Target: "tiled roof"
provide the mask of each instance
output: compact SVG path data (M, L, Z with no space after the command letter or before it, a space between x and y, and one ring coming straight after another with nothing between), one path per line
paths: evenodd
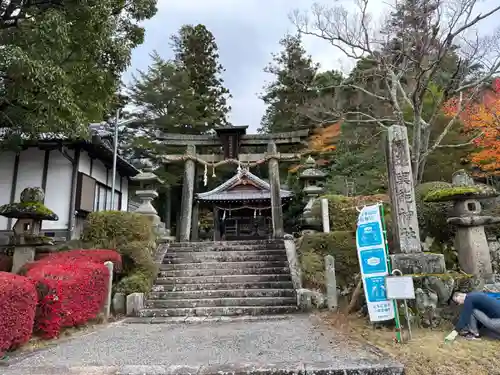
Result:
M40 133L36 139L30 138L30 136L26 134L20 134L21 138L28 144L36 145L38 142L51 141L62 141L81 144L86 151L93 150L101 158L112 160L113 158L113 133L108 130L104 123L90 123L89 127L91 138L87 140L85 139L69 139L65 134L51 133ZM120 172L124 172L128 176L136 176L140 171L121 155L117 155L117 167ZM9 129L7 128L0 128L0 139L8 135Z
M256 176L247 170L242 170L241 175L237 174L211 191L197 194L197 199L201 201L231 201L254 200L270 200L271 197L270 192L270 184ZM262 190L258 191L236 191L238 190L232 191L228 189L238 184L241 177L245 177L252 182L259 188ZM293 195L292 191L281 189L280 192L281 199L291 198Z

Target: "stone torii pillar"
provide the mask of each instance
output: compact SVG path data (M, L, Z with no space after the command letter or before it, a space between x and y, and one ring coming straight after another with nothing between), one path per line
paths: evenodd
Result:
M186 242L190 240L192 217L192 213L194 194L195 172L195 161L188 158L185 162L185 166L183 180L182 195L180 219L179 237L179 241ZM194 145L188 145L186 151L186 155L196 156L196 149Z
M281 201L280 190L279 163L279 155L276 144L272 141L268 145L268 151L267 155L268 159L269 175L269 180L271 191L271 208L273 228L273 236L276 238L284 238L283 215Z

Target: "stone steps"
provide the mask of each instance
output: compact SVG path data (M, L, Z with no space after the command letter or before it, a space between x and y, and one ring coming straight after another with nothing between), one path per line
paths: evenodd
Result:
M162 264L160 267L160 271L169 271L201 269L211 269L218 268L216 269L229 268L241 269L246 268L253 269L275 267L288 267L288 261L247 261L245 262L215 262L193 263Z
M219 316L223 317L267 315L280 314L298 311L296 293L293 287L287 256L283 241L226 241L222 242L189 243L173 244L164 256L156 282L145 302L145 308L139 312L139 316L147 319L154 318L207 317Z
M252 262L287 261L287 259L285 251L279 250L269 251L271 250L266 250L262 251L238 251L216 252L189 252L181 253L167 252L162 264L179 264L190 263L219 262Z
M291 281L291 276L288 274L272 274L260 275L251 274L249 275L227 275L205 276L170 277L158 277L155 284L197 284L220 283L246 283L261 282L284 281Z
M296 303L296 299L292 297L244 297L240 298L216 298L194 299L176 299L154 300L148 300L144 303L146 308L157 309L180 308L218 307L231 307L238 306L242 307L261 306L281 306L292 305Z
M192 252L215 252L238 251L254 251L277 250L285 250L284 245L255 245L232 245L234 246L227 245L205 244L207 245L200 246L186 247L170 248L170 250L177 253Z
M255 315L269 315L298 312L298 309L296 305L288 305L286 306L241 306L221 307L223 306L211 307L183 308L153 309L149 308L142 309L139 313L139 317L159 317L182 316L226 316Z
M218 276L241 275L264 275L271 274L271 275L286 274L290 273L289 267L273 267L271 268L223 268L201 269L188 269L176 270L160 271L159 278L197 277L206 276Z
M241 240L237 241L215 241L205 242L207 241L199 242L176 242L170 245L171 249L183 248L188 247L188 248L204 246L211 245L224 246L231 247L241 245L249 245L253 246L266 245L275 245L280 246L284 245L283 240Z
M268 289L280 289L293 290L293 286L291 281L279 281L277 282L264 282L230 283L221 283L199 284L156 284L153 288L153 292L190 291L205 291L228 290L240 289L241 290L250 290L257 289L255 290Z
M148 297L150 300L175 299L180 299L185 300L189 299L226 298L236 298L249 297L253 298L260 297L291 297L296 298L294 289L260 289L256 288L252 289L246 289L242 288L240 289L223 289L219 290L215 289L188 291L162 292L153 292L149 293Z

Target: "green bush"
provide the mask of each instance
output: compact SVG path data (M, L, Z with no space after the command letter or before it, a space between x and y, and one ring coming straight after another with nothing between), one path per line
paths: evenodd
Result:
M329 213L332 231L356 231L357 220L359 213L356 208L360 208L366 205L375 204L379 202L389 203L389 199L387 195L381 194L376 195L348 197L341 195L326 195L321 198L328 198L329 209ZM386 204L384 205L385 213L385 221L389 230L391 221L390 210L390 206ZM322 217L321 216L320 200L317 200L313 206L312 212L314 216Z
M354 277L360 272L355 239L355 232L351 231L337 231L329 233L317 233L304 236L298 250L302 271L303 285L308 288L314 288L325 289L324 262L325 255L332 255L335 260L335 269L338 287L342 290L353 286L355 282Z
M136 292L149 292L158 272L154 259L154 254L156 246L155 239L150 220L143 215L127 212L113 211L90 213L81 240L85 243L89 243L95 248L105 248L116 249L122 256L124 275L115 286L113 290L128 294Z
M442 243L448 243L453 239L454 233L453 227L448 224L447 220L453 207L452 202L425 202L424 199L428 194L438 190L447 189L452 186L450 183L437 181L438 182L429 182L418 185L415 189L415 194L421 239L424 240L427 236L435 239L435 242Z
M116 292L123 293L126 295L133 293L146 293L150 292L153 284L154 278L151 277L151 274L139 269L124 277L117 283L115 285L113 289L116 294Z
M151 221L144 215L134 213L119 211L102 211L92 213L88 216L85 228L81 238L82 241L91 243L95 246L111 246L115 248L126 243L134 241L144 241L148 242L155 239L152 228Z

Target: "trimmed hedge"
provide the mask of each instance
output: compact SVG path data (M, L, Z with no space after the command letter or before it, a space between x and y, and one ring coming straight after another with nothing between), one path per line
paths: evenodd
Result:
M325 281L324 270L325 272L324 257L331 254L335 259L335 268L338 287L342 290L351 288L355 282L355 276L360 272L356 248L355 233L351 231L335 231L335 232L304 235L298 251L302 270L303 283L305 287L312 288L325 289Z
M436 181L434 182L428 182L416 186L415 191L417 210L421 239L423 241L427 236L433 238L440 243L445 243L449 242L453 239L454 233L453 227L446 222L453 207L453 202L425 202L424 199L430 193L440 190L450 188L452 185L446 182Z
M122 256L124 277L115 284L114 291L128 294L136 292L149 292L158 273L157 267L154 260L154 252L156 247L155 238L150 220L143 215L134 213L117 211L104 211L90 214L81 240L98 247L115 248Z
M382 194L377 195L348 197L341 195L326 195L322 197L328 199L329 210L329 214L331 222L332 231L356 231L357 219L359 214L355 208L367 205L375 204L379 202L389 203L390 201L388 195ZM321 217L321 213L320 200L317 200L313 206L312 212L314 216ZM385 214L385 220L387 225L390 226L391 219L390 214L390 208L389 204L384 204Z
M36 267L48 264L69 264L81 261L100 264L104 264L107 260L113 262L115 272L121 272L123 268L120 254L114 250L100 249L79 249L77 250L72 250L48 254L42 258L33 262L30 262L23 266L19 272L19 274L25 275L30 270Z
M0 272L0 357L5 351L17 348L30 340L34 323L37 300L37 293L35 287L27 278L10 273Z
M81 325L98 316L105 302L108 291L108 281L110 276L107 267L103 264L88 262L78 261L75 263L47 264L39 264L27 271L27 277L33 280L38 292L38 305L34 328L34 332L44 338L53 338L58 336L62 328Z
M118 249L122 246L131 242L137 241L148 242L154 240L154 236L152 228L151 221L144 215L134 213L119 211L103 211L91 213L88 217L85 228L81 237L82 241L89 243L96 247L100 247Z

